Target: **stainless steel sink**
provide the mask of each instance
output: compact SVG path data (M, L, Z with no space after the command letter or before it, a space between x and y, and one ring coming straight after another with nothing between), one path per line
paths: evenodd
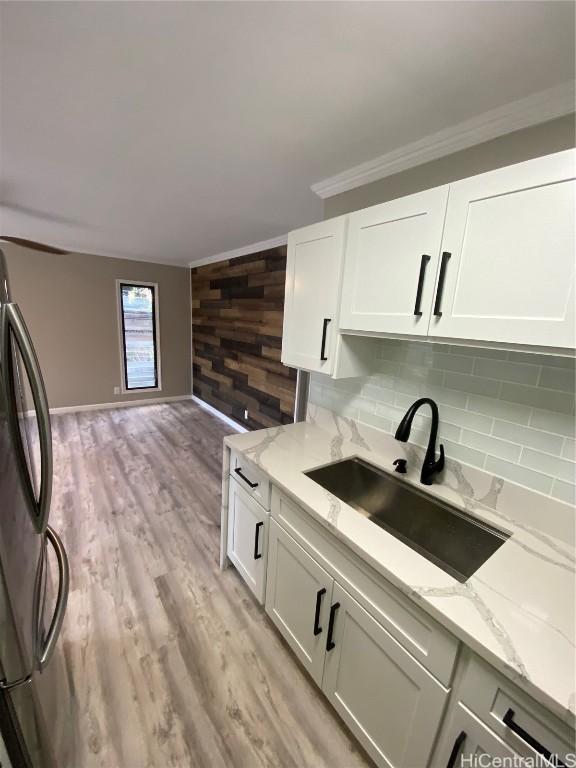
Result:
M304 473L335 496L365 515L373 522L387 531L461 582L465 582L511 535L499 530L412 487L358 458L354 458L341 461Z

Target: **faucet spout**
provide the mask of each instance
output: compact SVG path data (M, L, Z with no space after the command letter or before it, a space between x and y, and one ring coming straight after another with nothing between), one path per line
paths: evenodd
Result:
M410 406L399 424L394 437L401 442L407 442L410 435L411 428L414 417L418 410L424 405L430 406L432 417L429 440L421 472L421 482L426 485L431 485L433 481L434 476L443 470L445 462L445 457L443 444L439 446L439 458L436 460L436 444L439 421L439 414L438 407L434 400L427 398L420 398Z

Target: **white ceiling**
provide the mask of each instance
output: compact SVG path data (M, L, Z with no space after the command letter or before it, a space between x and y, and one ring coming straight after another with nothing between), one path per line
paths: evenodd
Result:
M486 111L574 78L574 5L570 2L430 2L2 2L0 9L0 198L11 207L2 208L1 233L42 240L76 250L180 264L284 234L290 229L321 218L321 201L310 189L310 184Z

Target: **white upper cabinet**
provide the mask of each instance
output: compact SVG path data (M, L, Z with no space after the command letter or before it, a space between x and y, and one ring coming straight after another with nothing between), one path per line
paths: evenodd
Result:
M570 348L575 346L574 278L575 274L575 150L569 150L493 171L451 184L442 247L445 271L440 270L437 290L428 332L430 336L515 344Z
M444 186L392 201L351 214L342 293L340 327L345 330L390 334L427 335L448 195L448 187Z
M479 344L487 343L573 354L576 344L575 280L576 180L576 150L569 150L496 170L309 226L289 234L282 363L339 378L364 375L373 367L373 348L359 336L388 336L456 340Z
M300 229L289 234L286 279L282 352L281 360L286 365L328 374L333 374L338 332L338 314L347 217L339 217Z

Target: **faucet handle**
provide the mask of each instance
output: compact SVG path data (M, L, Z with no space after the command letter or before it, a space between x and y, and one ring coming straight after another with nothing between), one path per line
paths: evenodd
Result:
M398 458L392 463L395 467L395 471L403 474L407 472L407 460L403 458Z
M440 455L438 459L435 463L435 471L439 473L444 469L445 459L444 447L441 443L439 446L439 451Z

